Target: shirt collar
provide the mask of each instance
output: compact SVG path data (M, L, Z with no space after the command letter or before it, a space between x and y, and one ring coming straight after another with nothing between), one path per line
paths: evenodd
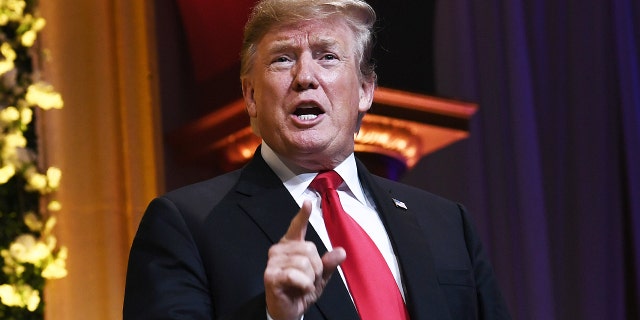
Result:
M285 163L281 157L262 140L261 154L268 166L274 171L297 202L302 203L302 197L311 182L317 174L317 172L306 172L301 168L289 162ZM367 203L363 190L358 177L358 173L354 154L352 153L341 163L334 169L344 180L347 188L342 185L340 189L344 191L349 192L359 201L363 204Z

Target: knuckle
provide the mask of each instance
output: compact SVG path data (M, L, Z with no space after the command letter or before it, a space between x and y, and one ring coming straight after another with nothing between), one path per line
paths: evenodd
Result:
M304 247L304 252L309 256L317 255L317 249L314 243L312 242L305 242Z
M308 269L311 265L309 260L307 257L303 256L294 256L292 257L291 258L291 265L295 267L300 270L304 270Z

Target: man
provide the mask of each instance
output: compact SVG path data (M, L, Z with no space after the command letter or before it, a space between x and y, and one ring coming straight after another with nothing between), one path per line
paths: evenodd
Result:
M509 319L490 265L462 206L417 189L372 175L354 156L354 138L362 118L372 103L376 77L371 62L371 30L376 15L370 6L359 0L263 0L256 5L245 28L241 76L243 94L253 131L264 140L253 158L243 169L171 192L152 201L144 216L131 249L125 294L124 319L133 319L369 319ZM334 217L351 221L354 229L336 233ZM360 233L369 247L364 249L341 238ZM366 261L354 269L354 262L364 255ZM332 216L337 209L342 215Z

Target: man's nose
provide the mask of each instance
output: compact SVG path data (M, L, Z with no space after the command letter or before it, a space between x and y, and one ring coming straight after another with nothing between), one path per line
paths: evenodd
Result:
M294 69L294 84L293 82L294 89L298 90L317 89L319 84L316 71L317 66L313 58L308 55L302 55L298 60Z

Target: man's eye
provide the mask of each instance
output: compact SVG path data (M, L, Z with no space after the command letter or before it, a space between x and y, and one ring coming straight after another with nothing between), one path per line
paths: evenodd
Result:
M322 56L322 59L325 60L336 60L337 58L337 56L333 54L326 54Z
M288 57L284 56L280 56L282 57L277 57L274 61L274 62L279 63L281 63L291 61Z

